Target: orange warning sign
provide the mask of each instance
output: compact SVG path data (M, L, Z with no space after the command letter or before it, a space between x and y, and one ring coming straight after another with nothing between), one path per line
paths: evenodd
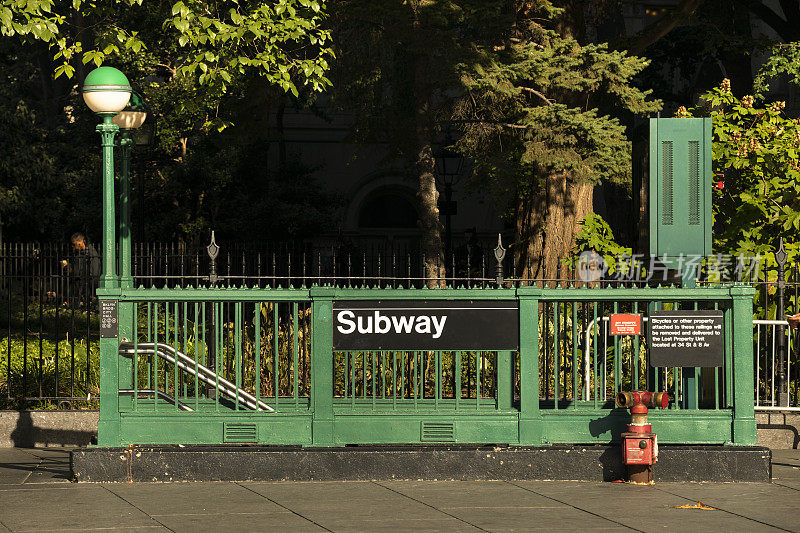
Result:
M609 317L609 334L614 335L641 335L641 315L637 314L616 314Z

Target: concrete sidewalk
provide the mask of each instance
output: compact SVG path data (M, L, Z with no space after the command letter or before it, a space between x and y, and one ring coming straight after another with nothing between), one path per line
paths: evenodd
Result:
M555 530L668 531L800 531L800 450L778 450L773 452L773 484L661 483L654 486L633 486L628 484L535 481L519 482L354 482L70 484L69 449L56 448L34 449L0 449L0 531L271 531L551 531ZM714 510L681 507L701 501Z

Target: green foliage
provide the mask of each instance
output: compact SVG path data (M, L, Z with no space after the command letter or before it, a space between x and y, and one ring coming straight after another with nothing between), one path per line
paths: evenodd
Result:
M576 237L576 244L571 255L566 260L569 265L573 265L582 251L592 250L602 256L609 273L615 273L617 269L617 261L624 257L631 257L632 249L621 245L615 241L613 233L607 222L599 215L595 213L589 213L580 223L580 229Z
M761 67L754 81L753 91L756 96L759 100L763 100L765 93L770 90L769 81L779 76L784 75L794 84L800 86L800 42L792 42L794 43L779 44L772 47L770 51L770 57Z
M77 397L87 398L85 407L95 408L99 392L99 345L97 341L90 342L87 349L87 342L83 340L74 340L74 367L72 363L73 346L64 338L57 344L51 339L43 340L41 358L39 354L39 342L28 336L28 347L26 356L23 338L13 337L10 342L6 336L0 340L0 394L3 398L12 397L4 402L4 408L27 408L58 407L58 405L44 402L40 405L33 405L20 398L26 396L38 396L41 390L43 396ZM83 406L72 402L73 408Z
M756 105L754 96L734 97L727 79L720 86L711 90L703 97L707 106L692 110L694 114L710 113L713 120L713 162L718 181L714 191L713 209L714 217L714 247L717 252L754 257L759 254L774 264L772 252L777 248L778 237L783 236L791 262L800 257L800 246L794 237L800 228L800 120L785 117L783 110L786 105L782 102Z
M258 2L220 1L212 3L188 0L179 0L172 5L171 16L165 23L165 28L175 30L182 54L178 70L180 74L198 76L199 84L208 84L223 93L236 77L241 77L252 71L269 82L298 97L298 84L309 87L314 91L320 91L331 84L325 76L332 53L329 47L330 33L322 25L325 3L318 0L279 0L275 2Z
M60 306L60 302L46 303L40 309L40 302L30 299L26 311L25 301L19 293L13 292L10 298L7 293L1 297L9 303L0 308L0 321L7 326L0 337L0 397L11 398L3 403L3 408L58 408L58 402L43 402L34 405L22 399L26 396L73 396L86 398L86 402L72 402L73 408L95 408L99 387L99 344L95 337L88 340L81 333L75 339L69 331L64 331L65 318L82 328L88 327L96 331L98 327L96 315L88 317L85 309L72 309ZM39 321L35 331L31 331L31 320ZM24 315L27 310L27 323Z
M46 42L55 52L53 58L62 62L55 67L55 76L72 77L75 72L74 60L99 66L108 60L142 52L151 47L159 51L164 39L177 43L178 54L174 69L178 74L188 76L209 87L212 93L219 95L226 93L230 85L243 76L254 75L297 96L299 86L307 86L314 91L320 91L331 84L325 76L332 53L329 46L329 32L323 26L325 3L319 0L289 0L243 3L236 0L208 2L178 0L170 6L156 0L146 3L142 0L73 0L71 6L56 3L51 0L18 1L5 0L0 9L0 35ZM126 24L136 20L136 10L154 9L162 11L161 23L154 28ZM74 23L75 15L97 22L86 27ZM90 48L84 48L84 42L92 43ZM160 36L147 35L154 31Z
M628 181L630 170L630 147L619 119L605 110L612 110L618 117L623 111L646 115L659 109L660 103L648 100L649 91L642 91L632 86L632 80L647 64L646 60L610 49L604 44L583 44L554 30L553 12L549 3L543 1L541 10L517 20L516 26L484 43L476 44L477 61L461 65L465 97L458 108L457 119L464 124L460 148L476 162L476 172L503 193L522 196L538 187L542 174L567 172L574 182L598 182L605 179L621 182Z

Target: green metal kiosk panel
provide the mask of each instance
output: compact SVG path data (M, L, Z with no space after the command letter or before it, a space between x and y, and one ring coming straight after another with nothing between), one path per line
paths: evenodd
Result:
M651 410L648 415L649 422L656 428L659 443L670 444L722 444L731 442L731 410L691 410L667 411ZM609 415L607 411L585 412L587 411L542 411L543 425L543 440L547 443L601 443L618 442L621 434L630 422L630 415L623 413ZM754 438L751 442L741 442L737 444L755 444Z
M159 413L158 415L142 416L123 416L118 441L99 442L100 445L126 446L131 444L150 445L183 443L181 444L227 444L258 443L278 445L302 444L311 445L312 427L310 415L275 416L233 416L229 415L213 416L174 416ZM248 434L255 435L255 440L249 441L240 439Z
M446 443L490 443L519 444L519 414L502 415L450 416L427 416L399 415L392 416L353 415L336 416L335 422L336 441L338 445L355 443L364 444Z
M711 143L711 118L657 118L650 120L649 194L650 252L661 257L676 258L682 255L711 255L711 164L712 160Z

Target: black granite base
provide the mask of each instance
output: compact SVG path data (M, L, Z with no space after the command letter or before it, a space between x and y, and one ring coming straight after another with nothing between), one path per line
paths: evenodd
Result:
M619 446L588 446L504 447L474 446L358 446L339 448L317 448L250 446L138 446L127 448L80 448L72 451L71 464L76 479L83 482L255 481L338 481L407 479L416 480L556 480L611 481L626 479ZM769 482L771 478L771 450L761 447L708 446L662 446L654 469L656 481L671 482Z

